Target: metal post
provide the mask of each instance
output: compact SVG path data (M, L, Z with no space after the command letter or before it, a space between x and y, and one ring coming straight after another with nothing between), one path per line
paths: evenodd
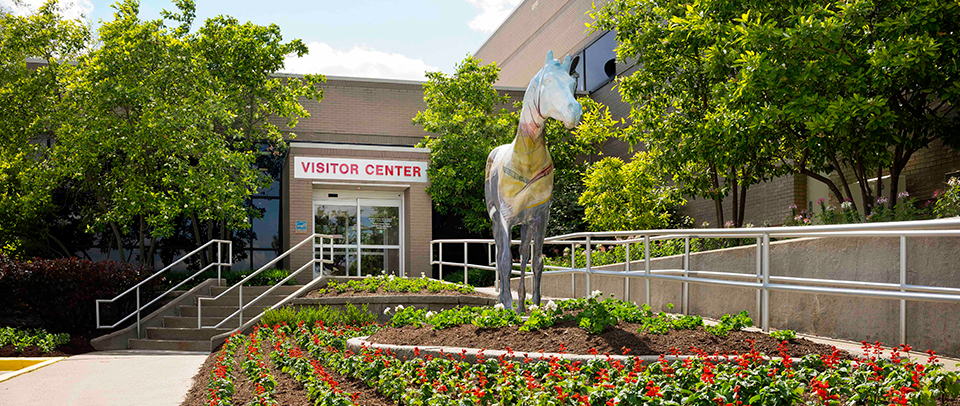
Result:
M429 277L432 277L433 273L433 269L432 266L434 263L434 242L431 241L429 245L429 249L430 253L428 264L429 263L431 272Z
M498 269L494 271L495 273L495 285L498 296L501 290L501 281L499 275L499 269ZM497 248L495 247L492 249L494 250L494 254L493 258L498 258L497 255ZM489 252L488 250L488 254L489 256Z
M591 295L591 280L590 276L591 270L591 250L592 252L591 236L588 235L586 238L586 272L585 276L586 280L586 291L585 296Z
M899 280L901 293L905 291L906 279L906 236L900 234L900 276ZM899 334L900 344L906 344L906 301L901 298L900 303Z
M217 263L218 263L217 267L218 281L217 280L218 286L222 286L221 279L221 273L222 255L222 243L218 241L217 246Z
M649 234L644 234L644 253L645 275L644 279L645 283L645 304L651 305L651 291L650 293L651 286L649 277L651 268L650 247L649 248L650 241Z
M571 270L576 268L576 244L571 244ZM575 273L571 272L571 297L576 297L575 278Z
M197 316L197 328L200 329L202 328L201 318L202 308L202 300L199 298L197 298L198 315Z
M683 261L684 271L684 276L685 278L689 277L690 244L690 237L688 236L684 238L684 257ZM689 282L683 282L682 292L683 312L685 315L689 314Z
M756 282L760 283L762 278L762 263L761 259L762 255L761 247L762 247L761 241L761 237L756 237ZM754 317L759 319L761 314L761 289L757 289L755 293L756 303L756 312Z
M468 243L464 241L464 248L463 252L464 254L463 259L464 267L464 285L468 285L468 259L467 261L468 255Z
M242 326L243 312L242 288L243 286L241 283L239 286L239 301L240 305L239 312L238 317L239 315L239 321L238 328Z
M443 280L443 242L439 242L439 280Z
M624 300L628 302L630 301L630 278L628 274L624 274ZM625 272L630 273L630 263L631 259L630 250L630 243L626 243L625 254Z
M140 290L139 285L136 289L136 295L137 317L137 337L140 338L141 336L141 331L140 304Z
M766 332L770 332L769 319L769 292L767 288L769 284L770 268L770 238L769 234L765 232L762 236L762 280L762 331Z

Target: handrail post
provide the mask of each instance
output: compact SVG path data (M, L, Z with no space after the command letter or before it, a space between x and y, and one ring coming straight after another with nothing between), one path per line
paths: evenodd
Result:
M769 292L768 288L770 275L770 237L768 232L764 232L762 236L763 243L762 252L762 306L762 332L770 332L769 319Z
M443 243L442 240L439 244L439 280L443 280Z
M630 301L630 275L629 277L631 256L630 253L630 243L628 242L625 249L625 271L627 274L624 275L624 300L628 302Z
M464 285L468 285L468 267L467 263L468 263L467 259L468 253L468 243L464 241L464 248L463 252L464 256L463 258L464 264Z
M684 277L689 278L690 257L690 237L688 236L684 238L684 256L683 261L684 273ZM683 282L682 289L683 314L685 315L689 314L689 282Z
M222 243L218 241L217 246L217 276L218 276L217 280L218 286L221 286L221 264L223 263L222 258Z
M243 305L242 290L243 286L241 283L239 286L239 305L240 303L238 317L239 317L238 324L238 328L242 327L243 313Z
M588 235L586 238L586 276L585 274L586 282L586 290L585 297L591 294L591 280L590 276L591 270L591 250L592 252L591 236Z
M432 265L434 264L434 246L435 242L431 241L429 244L429 259L428 263L430 272L430 277L432 278L433 273L433 269Z
M200 329L202 328L201 318L202 308L202 300L198 296L197 301L197 328Z
M762 238L758 236L756 239L756 282L761 284L762 280L762 252L761 250L762 246L761 242ZM755 293L756 305L756 310L755 317L759 318L761 314L761 289L758 288Z
M139 285L136 289L136 295L137 317L137 337L141 339L141 327L140 304L140 290Z
M901 234L899 238L900 245L899 272L900 292L904 292L906 283L906 262L907 258L906 247L906 236ZM906 344L906 301L902 298L900 301L899 334L900 344Z
M571 242L571 271L574 269L576 268L576 248L577 244ZM576 297L575 278L575 273L571 272L571 297Z
M650 279L649 279L651 267L650 248L650 239L649 234L644 234L644 253L645 275L644 279L645 283L645 304L651 307L651 291L650 293L651 286Z

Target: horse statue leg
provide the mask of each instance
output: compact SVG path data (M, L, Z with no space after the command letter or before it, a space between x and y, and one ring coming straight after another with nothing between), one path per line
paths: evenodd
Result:
M542 249L550 212L550 201L537 208L539 212L534 217L531 226L533 228L532 237L533 241L532 266L532 277L533 303L539 307L541 304L541 278L544 267Z
M520 278L518 288L518 298L519 302L518 309L518 313L526 313L526 306L525 302L526 298L526 286L525 275L527 263L530 258L530 241L532 234L532 230L530 225L526 223L521 225L520 252L521 259L520 262Z
M505 228L502 220L498 212L493 216L493 233L497 252L496 265L500 283L499 290L498 303L503 305L505 309L513 309L511 286L511 280L512 256L510 248L510 241L509 228Z

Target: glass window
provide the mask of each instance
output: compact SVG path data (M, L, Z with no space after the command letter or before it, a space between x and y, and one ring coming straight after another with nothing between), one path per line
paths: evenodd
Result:
M584 66L585 62L583 58L583 52L580 52L572 57L573 60L572 65L574 65L574 74L577 84L576 91L585 91L585 81Z
M253 264L252 270L256 270L262 267L272 260L277 257L277 252L272 250L255 250L252 252ZM278 267L279 263L274 265L274 267Z
M280 245L279 237L280 225L280 200L276 199L252 199L253 204L262 214L262 218L258 219L252 219L252 229L253 233L252 248L267 248L278 249Z
M327 205L317 205L315 217L315 232L321 234L330 234L343 236L342 238L334 239L334 244L356 244L356 206L336 205Z
M366 245L399 245L399 207L375 207L361 206L361 244Z
M614 50L617 44L614 32L610 31L605 34L592 44L587 47L584 52L586 60L584 66L586 72L585 85L587 91L592 92L596 90L611 80L615 74L615 61L616 55ZM610 69L612 65L614 69Z

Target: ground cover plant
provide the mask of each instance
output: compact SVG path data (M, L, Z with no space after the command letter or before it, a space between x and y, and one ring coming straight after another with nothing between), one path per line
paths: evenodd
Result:
M747 352L711 353L697 349L691 358L670 362L663 358L647 362L638 357L617 360L602 356L584 363L533 354L512 353L495 358L481 357L478 363L465 363L463 354L447 354L437 357L423 356L410 359L396 357L389 351L363 347L357 352L346 351L346 339L368 335L381 328L375 325L360 326L330 325L320 322L312 324L261 326L250 335L234 335L219 353L211 355L217 367L209 372L211 384L204 399L188 399L187 405L265 404L282 392L262 384L265 402L256 403L254 397L225 396L220 387L253 385L253 381L297 382L300 401L288 404L335 405L592 405L840 405L957 405L960 386L956 372L946 372L934 356L924 364L900 357L910 347L898 347L888 352L878 345L864 343L862 355L855 359L845 359L836 353L791 357L788 341L781 342L776 350L765 354L750 343ZM234 356L230 351L249 351L245 356ZM234 365L223 365L232 358Z
M70 343L70 335L65 333L55 334L50 333L42 329L18 329L11 327L0 327L0 354L7 352L7 350L12 350L16 353L23 353L31 347L35 347L40 353L51 353L59 347L64 345Z
M424 277L422 273L420 278L397 277L393 275L368 276L362 279L355 279L344 282L330 281L327 287L308 293L308 298L348 295L436 294L475 294L474 287L467 285L441 281Z

